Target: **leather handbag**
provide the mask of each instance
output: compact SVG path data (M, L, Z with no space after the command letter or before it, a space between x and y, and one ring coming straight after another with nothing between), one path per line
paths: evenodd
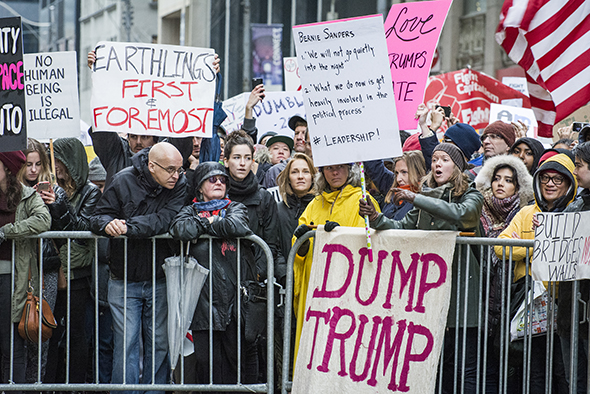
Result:
M41 304L42 311L41 315L42 319L42 325L39 324L39 298L33 294L33 289L30 278L30 270L29 273L29 288L27 292L27 297L22 315L18 327L19 334L22 338L34 343L38 343L39 333L39 329L41 326L41 341L44 342L51 338L53 329L57 328L57 323L49 305L47 301L43 298Z

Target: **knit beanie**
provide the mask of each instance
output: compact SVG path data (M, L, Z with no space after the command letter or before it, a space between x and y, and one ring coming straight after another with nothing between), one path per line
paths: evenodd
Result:
M456 146L452 144L448 143L441 143L434 148L433 154L438 151L442 151L448 154L451 158L454 163L460 170L462 173L466 169L467 165L465 159L461 150Z
M17 174L25 162L26 158L25 154L21 151L13 151L9 152L0 152L0 160L8 170L9 169L12 174L15 175Z
M420 133L416 133L407 138L402 147L402 151L404 152L413 151L421 151L421 146L419 140Z
M96 182L105 181L107 174L98 157L96 157L90 161L89 166L89 171L88 180L92 182Z
M480 137L473 127L464 123L458 123L446 129L445 136L452 140L455 145L460 148L467 159L470 159L474 153L480 149L481 145Z
M496 134L502 137L505 141L508 146L512 146L514 143L516 138L514 130L512 125L499 120L488 125L484 130L482 137L488 134Z

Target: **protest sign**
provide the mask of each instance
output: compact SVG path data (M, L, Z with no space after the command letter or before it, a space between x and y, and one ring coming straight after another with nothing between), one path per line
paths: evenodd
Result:
M381 15L294 26L293 30L305 106L314 160L317 166L355 162L397 156L402 154L385 38Z
M27 131L28 137L44 142L52 138L71 137L80 137L80 125L76 52L70 51L68 52L57 52L28 54L24 54L26 103L27 111Z
M525 77L503 77L502 79L502 83L522 93L527 96L529 96L528 89L528 84Z
M289 57L287 58L283 58L284 68L285 87L285 91L297 91L301 90L301 83L299 75L299 69L296 57Z
M253 111L253 115L256 119L256 126L259 131L259 135L268 131L274 131L279 134L293 137L293 131L288 127L288 119L294 115L299 115L305 117L304 112L304 106L301 92L291 91L289 92L265 92L265 98L254 106ZM223 102L223 108L228 116L222 125L227 132L231 132L237 130L242 126L245 112L245 107L250 93L242 93Z
M452 0L440 0L438 1L408 2L392 5L384 25L389 57L389 62L396 104L399 128L405 130L415 129L418 121L413 117L418 107L423 101L424 93L437 44L449 10Z
M130 43L100 42L96 48L96 60L93 67L92 79L93 85L91 100L93 126L96 131L108 131L129 132L134 134L170 137L211 137L213 125L213 110L216 75L212 64L215 55L213 49L165 45Z
M528 128L527 133L528 137L536 138L538 133L538 125L533 110L528 108L516 107L492 103L490 106L490 116L489 123L499 120L509 124L512 122L518 123L518 121L522 121Z
M26 116L24 75L21 18L16 16L9 18L0 18L0 76L2 81L0 99L0 152L20 150L26 149L27 143Z
M539 224L535 229L535 237L531 268L533 279L541 281L563 281L581 279L590 279L590 212L555 213L536 213Z
M253 78L262 78L266 91L283 91L282 44L282 38L283 24L259 24L251 23L252 55L252 72Z
M505 100L511 100L518 99L521 107L531 108L529 98L521 93L482 73L467 68L457 71L430 77L425 92L424 102L432 109L435 105L450 106L453 113L460 122L469 124L476 129L484 129L490 122L490 107L491 103L503 104Z
M379 258L369 264L364 228L338 227L331 232L323 232L321 225L316 235L303 326L293 381L293 393L382 393L398 391L423 394L434 393L439 358L443 341L451 292L452 264L456 233L448 231L392 230L376 232L373 236L373 250Z

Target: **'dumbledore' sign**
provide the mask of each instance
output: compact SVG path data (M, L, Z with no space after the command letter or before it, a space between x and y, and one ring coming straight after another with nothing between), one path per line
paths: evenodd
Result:
M364 229L338 227L331 232L317 231L314 256L307 296L306 311L293 381L293 393L384 393L389 392L434 393L438 362L443 340L450 298L452 263L456 233L392 230L376 232L372 237L373 250L377 252L378 260L369 264Z
M12 17L10 18L0 18L0 134L0 151L5 152L26 149L27 144L26 123L25 119L26 113L25 104L22 36L21 17Z
M80 133L78 86L76 52L71 51L67 52L57 52L28 54L24 54L25 72L25 82L27 114L27 132L29 137L45 142L52 138L71 137L78 137Z
M128 43L100 42L96 49L96 60L92 73L93 88L91 102L93 114L93 125L96 131L118 131L144 135L183 137L191 136L212 137L213 108L216 76L213 66L214 51L210 49L164 45Z
M537 213L536 216L540 224L535 230L535 237L532 266L532 276L534 280L545 281L563 281L579 279L590 279L590 212L574 212L570 213Z
M315 166L321 166L354 162L400 156L402 152L399 136L397 119L382 16L378 15L292 27L296 48L304 102Z

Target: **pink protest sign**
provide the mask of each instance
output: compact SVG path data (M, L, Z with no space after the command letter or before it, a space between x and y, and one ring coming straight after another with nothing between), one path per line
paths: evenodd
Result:
M384 24L389 55L389 61L400 129L415 129L417 125L414 115L418 106L422 101L434 53L452 0L431 1L394 4L391 8Z

